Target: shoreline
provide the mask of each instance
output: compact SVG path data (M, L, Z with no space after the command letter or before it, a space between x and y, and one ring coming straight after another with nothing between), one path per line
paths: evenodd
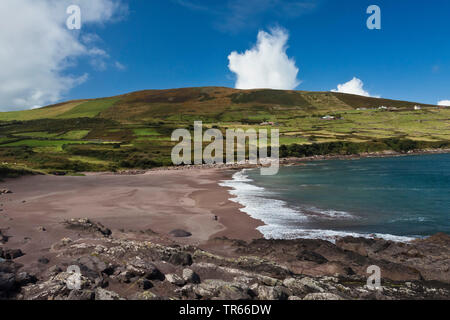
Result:
M376 158L399 157L414 156L440 154L446 154L450 153L450 149L445 148L443 149L432 149L416 150L403 153L390 150L385 151L345 155L318 155L306 157L292 157L280 158L280 166L286 166L300 164L304 162L334 160L355 160L367 158ZM114 172L82 172L86 175L135 175L150 174L154 172L168 171L203 170L209 170L213 169L224 170L234 170L258 168L264 166L260 164L249 164L247 161L244 163L202 165L188 165L176 166L160 167L144 170L137 169L125 170Z

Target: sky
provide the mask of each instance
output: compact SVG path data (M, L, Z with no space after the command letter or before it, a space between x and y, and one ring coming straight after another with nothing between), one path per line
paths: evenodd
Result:
M435 104L450 105L450 1L446 0L419 1L415 0L220 0L0 0L0 111L28 109L68 100L111 96L138 90L204 86L220 86L240 88L264 88L346 92L362 95ZM371 5L377 5L381 11L381 29L368 30L367 21L370 16L366 9ZM69 30L66 22L73 12L67 13L69 5L79 5L81 16L81 29Z

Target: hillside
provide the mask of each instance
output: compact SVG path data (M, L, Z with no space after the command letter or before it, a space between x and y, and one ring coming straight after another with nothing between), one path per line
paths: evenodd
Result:
M209 127L226 128L255 128L268 127L263 122L274 122L272 127L280 129L283 156L331 153L350 153L391 149L407 150L417 148L448 146L450 139L450 109L421 104L422 110L413 109L418 103L373 98L330 92L283 91L277 90L240 90L216 87L163 90L146 90L108 98L71 101L33 110L0 113L0 159L5 165L51 172L57 171L72 172L106 170L129 168L146 168L163 165L170 165L170 151L174 143L170 141L171 132L177 128L190 128L194 121L201 120ZM323 119L324 115L334 117L329 120Z

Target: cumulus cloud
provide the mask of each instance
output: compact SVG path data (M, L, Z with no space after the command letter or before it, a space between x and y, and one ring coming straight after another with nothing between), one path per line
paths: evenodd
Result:
M237 77L235 87L239 89L244 89L265 88L290 90L295 88L301 83L297 78L299 70L296 66L294 59L288 57L286 52L287 48L287 42L289 37L286 31L280 28L275 28L269 33L262 31L258 33L256 45L243 53L233 52L229 55L229 68Z
M337 89L330 90L333 92L345 93L350 94L358 95L362 96L371 97L371 96L368 91L364 90L364 85L363 81L355 77L353 79L347 82L342 84L338 84ZM374 96L377 97L379 96Z
M450 107L450 100L442 100L438 102L438 105L441 106L446 106Z
M87 58L99 69L103 68L108 55L104 50L93 45L100 38L92 33L83 37L83 26L91 24L103 24L115 19L125 12L125 7L120 0L22 0L1 0L0 8L0 110L10 110L28 108L56 102L72 88L87 80L88 74L67 74L67 68L76 66L77 60L81 57ZM82 30L68 30L65 23L68 17L66 10L68 6L74 4L81 6L82 22Z

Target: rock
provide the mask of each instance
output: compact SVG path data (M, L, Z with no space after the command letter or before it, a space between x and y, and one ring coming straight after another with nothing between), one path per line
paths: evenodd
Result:
M313 279L308 277L305 277L297 281L305 287L310 288L308 289L317 292L324 292L325 290L320 286L319 282Z
M0 194L12 194L13 192L11 190L7 189L0 189Z
M297 296L291 296L287 299L290 301L294 301L301 300L303 299Z
M174 230L172 230L169 234L174 237L181 238L186 237L190 237L193 235L189 232L184 230L178 229Z
M95 278L100 274L104 272L108 267L106 263L104 262L99 258L95 256L84 256L78 259L77 259L74 265L78 265L81 269L82 273L89 277Z
M123 300L117 293L103 289L104 288L97 288L95 291L95 300L109 301L112 300Z
M165 277L156 266L152 263L151 263L137 257L130 261L127 266L127 272L131 275L143 277L147 278L149 280L158 280L163 281Z
M59 266L55 265L56 266L53 266L48 269L48 273L53 276L58 274L62 272L63 271Z
M112 234L111 230L105 227L100 223L95 223L90 220L87 218L83 218L81 219L74 219L68 220L64 222L67 228L72 229L79 230L87 232L99 233L104 236L107 237L111 235Z
M197 284L201 282L200 278L193 270L186 268L185 268L182 275L183 279L188 283Z
M292 293L297 295L306 293L309 291L307 286L302 282L294 278L288 278L283 281L283 285L293 292Z
M44 264L45 265L49 263L50 261L49 259L45 257L42 257L38 259L38 261L40 264Z
M20 257L24 255L22 251L19 249L6 249L8 250L4 250L3 254L3 258L7 259L8 260L13 260Z
M189 253L183 252L178 252L171 255L168 262L175 265L189 266L192 265L193 262L192 257Z
M36 229L40 232L46 232L46 228L42 226L40 226Z
M212 299L214 298L222 300L247 300L251 299L250 293L250 289L246 285L241 283L227 282L220 280L211 280L206 280L201 284L193 288L194 293L199 297L206 299Z
M14 288L15 282L16 281L15 274L11 273L6 273L0 272L0 292L7 293Z
M3 234L2 230L0 230L0 243L4 243L8 242L9 237L7 237L7 236Z
M258 298L261 300L287 300L289 296L289 292L288 291L285 287L279 286L273 287L267 286L261 285L263 286L258 286L258 292L257 290Z
M167 281L174 285L182 287L183 286L186 284L186 281L182 278L179 276L175 274L167 274L165 277Z
M298 260L315 262L315 263L319 264L323 264L329 261L326 258L319 254L313 251L305 250L303 251L297 255L297 258Z
M303 298L303 300L342 300L344 299L339 296L331 293L310 293Z
M72 290L69 295L68 298L68 300L85 301L90 301L95 299L96 295L94 291L90 290Z
M21 287L29 284L33 284L37 282L37 278L33 275L30 274L26 272L21 272L16 275L16 279L15 280L17 284Z
M161 300L161 298L157 296L157 295L149 291L144 291L146 292L138 293L133 296L132 300L146 300L150 301L157 300Z
M142 279L142 278L138 280L137 283L139 287L140 288L144 290L148 290L152 288L153 286L152 282L147 279Z

